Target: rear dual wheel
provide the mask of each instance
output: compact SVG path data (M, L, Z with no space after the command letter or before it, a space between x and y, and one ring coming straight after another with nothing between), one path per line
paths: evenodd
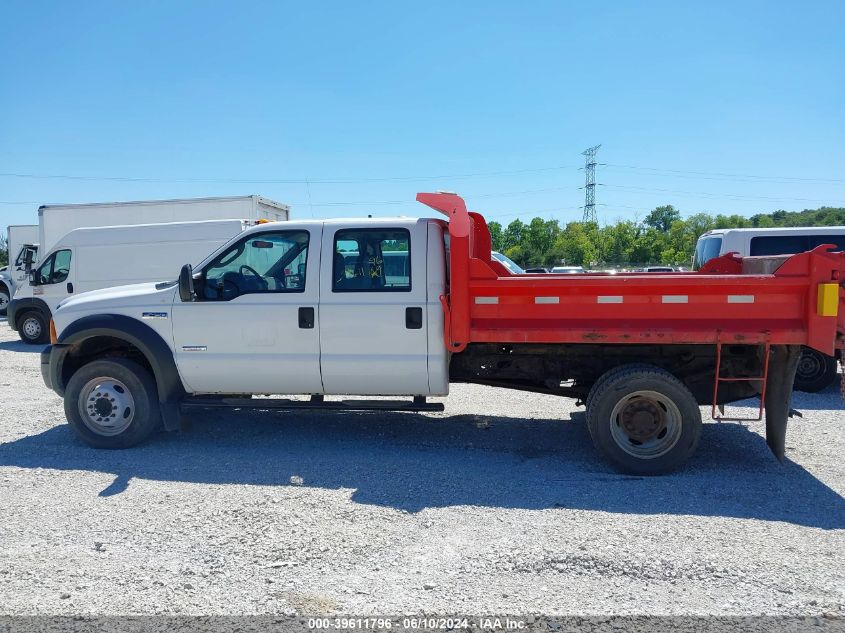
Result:
M838 376L837 367L838 363L836 358L807 347L803 347L794 382L794 389L801 391L814 393L823 390L835 382Z
M587 425L596 448L619 470L631 474L648 475L670 472L684 464L695 451L700 437L702 424L699 406L694 396L683 383L667 371L651 365L633 364L616 368L603 375L592 388L587 401Z

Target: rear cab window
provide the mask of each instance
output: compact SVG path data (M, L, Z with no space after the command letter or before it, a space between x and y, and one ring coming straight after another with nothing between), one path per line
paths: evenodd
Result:
M410 250L410 231L402 228L378 228L374 229L344 229L336 231L334 239L332 278L332 292L410 292L412 284Z

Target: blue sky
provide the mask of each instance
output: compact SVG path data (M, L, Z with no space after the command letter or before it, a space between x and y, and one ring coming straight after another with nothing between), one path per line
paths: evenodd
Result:
M0 224L35 222L38 203L125 200L257 193L292 205L296 218L425 213L413 199L416 191L446 189L462 193L473 208L503 222L538 215L567 221L581 217L584 148L601 142L597 198L600 221L642 217L654 206L671 202L686 215L700 211L747 214L845 203L845 2L830 2L312 2L4 2L0 6L0 174L82 176L88 179L0 177Z

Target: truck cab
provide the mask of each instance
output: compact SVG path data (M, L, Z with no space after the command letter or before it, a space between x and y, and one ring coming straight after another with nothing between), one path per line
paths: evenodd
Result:
M38 246L38 225L9 225L7 229L7 244L9 260L9 265L0 271L0 316L4 315L17 289L25 282L29 272L30 264L37 260Z
M177 287L147 284L89 293L68 300L53 314L57 334L87 315L118 314L149 326L165 342L174 359L181 387L189 394L287 394L442 395L448 393L448 355L443 346L443 316L439 301L445 287L444 223L438 220L397 218L266 224L247 230L192 269L193 294L181 299Z

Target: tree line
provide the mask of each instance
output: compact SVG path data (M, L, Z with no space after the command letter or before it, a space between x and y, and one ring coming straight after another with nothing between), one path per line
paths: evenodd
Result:
M581 265L587 267L646 265L650 264L685 265L690 263L698 236L709 230L719 228L757 228L803 226L845 226L845 208L822 207L817 209L794 212L780 210L767 214L758 214L750 216L699 213L684 219L673 205L664 205L650 211L643 221L623 220L601 227L594 223L570 222L562 226L558 220L545 220L537 216L527 223L517 219L505 226L492 220L489 225L494 250L501 252L523 266ZM0 266L6 265L8 261L5 236L0 232Z
M801 226L822 226L845 225L845 208L824 207L796 212L780 211L750 216L699 213L685 218L673 205L656 207L648 213L643 221L623 220L601 227L595 223L570 222L562 226L558 220L547 220L537 217L526 223L517 219L504 226L492 220L489 225L494 250L501 252L524 267L565 265L580 265L585 267L626 266L655 264L672 265L689 265L698 237L709 230L723 228L759 228Z

